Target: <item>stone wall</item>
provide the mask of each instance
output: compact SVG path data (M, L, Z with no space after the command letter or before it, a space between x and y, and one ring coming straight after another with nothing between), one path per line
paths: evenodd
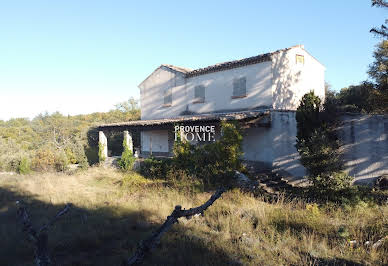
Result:
M356 184L373 184L375 179L384 174L388 174L388 116L378 115L344 114L340 116L341 125L339 126L337 131L341 144L341 151L343 155L344 165L344 170L354 177ZM297 130L296 125L295 112L291 111L286 112L276 111L271 112L271 127L265 128L255 128L247 130L243 141L244 159L250 161L254 161L272 165L273 170L289 176L302 177L306 174L305 168L300 164L300 157L295 147Z
M373 183L376 178L384 174L388 174L388 115L375 115L347 114L340 117L342 124L338 129L338 135L342 143L343 157L345 164L345 170L351 175L355 177L355 182L360 183L369 184Z

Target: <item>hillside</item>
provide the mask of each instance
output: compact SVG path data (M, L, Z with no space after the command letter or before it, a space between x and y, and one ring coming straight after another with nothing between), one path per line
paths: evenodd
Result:
M34 225L40 225L52 217L69 201L73 204L71 210L54 225L49 233L49 248L55 265L119 265L133 254L140 240L145 239L159 226L177 205L187 208L200 205L209 198L211 191L205 191L202 184L189 178L182 181L150 180L132 172L124 173L117 170L93 167L85 171L73 174L49 173L26 175L0 175L0 257L3 265L33 265L33 247L25 240L26 236L16 218L16 201L22 201L29 210ZM362 202L354 206L344 205L340 207L332 204L308 204L299 200L287 200L281 197L277 202L271 203L234 189L225 193L202 216L187 220L183 219L161 238L161 242L145 261L145 265L223 265L227 264L240 265L316 265L320 264L341 265L348 264L387 265L387 244L375 249L363 243L367 241L374 243L388 234L388 206L381 206L371 203ZM355 240L356 244L352 245L348 240Z

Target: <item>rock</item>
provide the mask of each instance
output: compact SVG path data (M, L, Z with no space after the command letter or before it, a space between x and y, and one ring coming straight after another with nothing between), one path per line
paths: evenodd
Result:
M386 236L386 237L379 240L372 245L372 248L375 249L379 248L387 239L388 241L388 236Z
M383 190L387 190L388 188L388 174L385 174L377 178L375 185L375 187Z

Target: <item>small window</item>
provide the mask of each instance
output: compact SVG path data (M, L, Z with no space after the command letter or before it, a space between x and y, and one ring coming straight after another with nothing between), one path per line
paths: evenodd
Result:
M172 88L168 88L170 89L165 90L164 95L164 106L171 106L172 104Z
M232 98L237 98L246 97L246 77L241 77L243 78L234 79L233 84L233 94Z
M199 85L194 88L194 99L193 103L203 103L205 100L205 87L203 85Z
M299 64L304 65L304 56L302 55L296 55L296 64Z

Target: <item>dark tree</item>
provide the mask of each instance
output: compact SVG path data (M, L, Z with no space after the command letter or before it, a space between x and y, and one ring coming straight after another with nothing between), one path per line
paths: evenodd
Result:
M384 23L379 27L375 27L370 30L370 31L378 36L385 38L387 38L388 36L388 30L387 23L388 25L388 20L386 19ZM374 6L384 8L388 8L388 2L383 0L372 0L372 6Z
M373 56L375 60L374 61L369 67L368 73L371 78L375 81L377 89L381 90L382 91L387 91L388 87L388 41L384 40L379 44L378 43L377 48L374 52Z

